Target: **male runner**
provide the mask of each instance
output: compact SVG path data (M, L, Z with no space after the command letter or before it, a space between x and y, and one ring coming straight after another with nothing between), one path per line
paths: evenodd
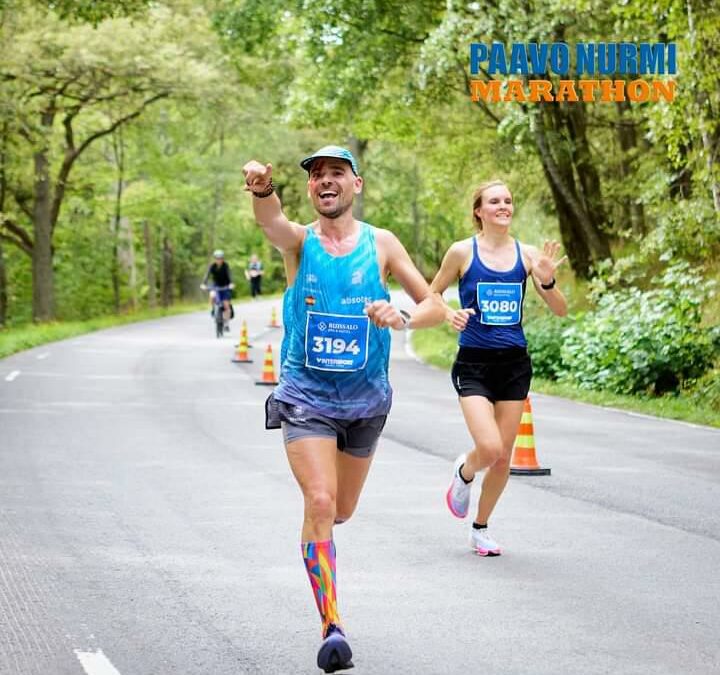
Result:
M252 193L255 217L270 242L283 254L288 286L284 300L285 333L280 382L268 404L270 427L274 411L281 422L289 464L304 496L304 520L302 530L302 553L322 623L323 640L317 656L317 665L327 673L352 667L352 651L343 630L337 608L333 526L349 519L354 511L390 408L392 392L388 380L390 329L424 328L444 321L444 308L414 265L396 235L352 218L353 197L362 191L363 183L355 158L347 149L328 145L300 162L308 174L308 195L317 213L317 220L304 227L286 218L273 186L271 165L252 161L245 165L246 189ZM418 305L411 315L390 305L386 279L391 274Z

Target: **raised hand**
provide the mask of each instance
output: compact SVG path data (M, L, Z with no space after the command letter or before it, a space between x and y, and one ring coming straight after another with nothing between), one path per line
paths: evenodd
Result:
M272 175L272 164L263 164L253 159L244 165L243 170L245 177L245 190L247 191L260 193L266 190L271 183Z
M541 284L550 284L555 275L555 270L568 259L566 255L556 260L561 248L561 244L556 241L545 241L541 252L534 262L533 271Z

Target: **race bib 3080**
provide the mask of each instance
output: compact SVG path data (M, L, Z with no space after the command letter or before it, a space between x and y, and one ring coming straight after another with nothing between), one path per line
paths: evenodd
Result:
M522 292L522 283L492 282L479 282L477 286L477 299L480 312L480 322L485 325L496 326L505 326L518 324L521 320Z
M368 359L369 320L367 316L332 314L307 311L306 338L305 336L306 367L327 371L348 372L364 369Z

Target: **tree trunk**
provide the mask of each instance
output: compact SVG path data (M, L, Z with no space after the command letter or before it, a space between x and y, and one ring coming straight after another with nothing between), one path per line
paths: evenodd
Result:
M121 308L119 244L122 214L122 200L124 184L124 145L122 135L122 130L118 130L112 137L113 154L117 170L117 175L115 192L114 211L112 230L113 241L112 250L111 273L115 314L119 313Z
M368 141L364 139L359 139L352 135L348 139L348 145L358 164L361 175L364 169L365 152L368 145ZM356 220L364 220L364 194L362 191L359 195L355 195L353 206L353 215Z
M422 217L419 202L419 194L421 190L421 179L416 161L415 161L412 168L413 186L411 205L411 212L413 228L413 255L415 266L422 272L424 265L422 250L423 241L422 234Z
M2 240L0 240L0 328L5 326L7 319L7 276L5 264L4 251Z
M191 258L187 256L181 256L175 265L175 277L177 281L177 288L180 300L187 298L198 297L198 271ZM200 220L194 221L186 215L182 215L182 220L186 223L189 234L188 238L184 241L183 246L185 250L194 251L199 251L203 249L205 234L205 229Z
M218 164L215 174L213 201L213 207L208 234L208 256L212 254L216 247L216 238L217 224L220 218L222 207L222 200L224 189L224 169L223 165L224 151L224 127L221 122L218 153Z
M0 141L0 213L5 212L5 202L7 195L7 182L5 166L7 154L8 124L7 119L3 123L1 140ZM0 238L0 328L5 326L7 319L7 274L5 264L3 242Z
M578 276L588 279L592 274L593 264L611 256L608 236L603 230L605 219L598 175L591 158L585 132L585 113L576 111L571 119L561 110L558 104L547 105L539 104L534 119L534 140L555 203L563 244L573 269ZM574 108L580 107L581 103L574 103Z
M163 239L162 266L161 301L162 307L170 307L173 303L174 295L173 291L174 287L174 260L172 244L166 235Z
M678 149L678 153L681 158L680 162L672 165L670 168L672 175L669 186L669 193L672 198L683 200L690 199L692 192L693 173L689 163L688 157L693 147L689 144L679 144Z
M132 223L126 219L125 224L126 225L128 249L127 250L129 273L129 286L132 308L135 312L138 307L137 284L137 268L135 254L134 232Z
M616 125L617 135L621 150L620 173L624 183L634 182L632 178L635 172L635 160L638 154L638 143L635 123L630 116L631 107L628 101L617 101L618 121ZM633 197L623 199L623 209L625 218L631 225L632 232L636 235L644 235L647 230L643 204Z
M701 69L698 63L697 73L698 83L695 93L695 97L700 133L705 159L710 191L715 212L720 214L720 184L714 162L720 142L720 137L717 132L711 134L709 127L715 126L716 115L713 111L707 91L713 91L713 84L716 92L718 82L717 73L713 75L714 83L707 77L707 89L701 89L702 76ZM686 7L687 11L691 60L695 61L698 57L698 45L695 15L695 11L692 0L686 0ZM701 2L701 12L704 7Z
M143 224L143 233L145 246L146 260L146 273L148 288L148 306L154 309L157 305L157 293L155 267L154 252L152 234L148 221L144 219Z
M44 111L41 115L41 124L44 129L42 146L34 152L34 168L35 186L33 211L34 243L32 253L33 307L33 317L36 322L47 321L54 319L54 281L53 277L52 220L51 216L52 198L49 174L48 141L55 114L50 111Z

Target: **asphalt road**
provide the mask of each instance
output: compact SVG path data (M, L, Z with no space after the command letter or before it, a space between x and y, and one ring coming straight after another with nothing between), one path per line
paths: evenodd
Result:
M267 328L272 300L239 306L238 315L248 321L254 364L230 363L240 326L236 319L231 337L216 341L209 315L195 314L117 328L38 348L0 361L0 674L5 675L294 675L313 672L320 627L299 553L300 495L284 460L280 432L263 429L263 402L269 388L254 385L261 372L265 344L272 343L277 358L282 331ZM538 396L532 396L538 459L553 470L549 477L513 477L492 524L506 554L489 560L474 556L467 545L468 524L451 518L443 502L453 458L470 445L447 373L418 364L404 349L404 335L396 335L391 373L396 402L356 516L337 530L339 603L354 650L357 675L488 673L556 674L601 673L720 673L720 431Z

